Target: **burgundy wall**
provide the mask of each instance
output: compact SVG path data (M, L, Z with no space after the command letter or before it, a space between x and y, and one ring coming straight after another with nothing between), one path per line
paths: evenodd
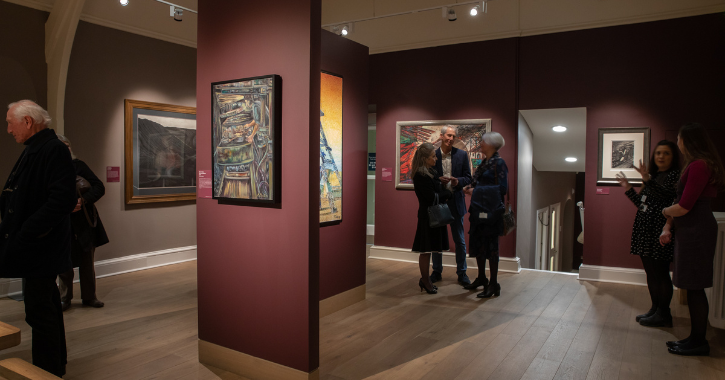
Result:
M518 119L516 104L516 38L382 54L371 56L371 104L377 105L377 136L376 141L377 157L375 215L375 245L410 248L414 239L416 224L417 201L413 190L396 190L393 182L381 182L381 168L395 168L396 150L396 121L407 121L488 118L492 118L492 129L503 135L507 145L499 151L508 165L511 199L515 208ZM515 257L515 233L501 239L501 256ZM468 230L467 216L464 229Z
M367 171L367 122L369 49L365 46L323 30L321 37L321 69L342 76L343 80L343 193L342 223L320 227L320 300L324 299L365 284L366 252L365 248Z
M198 169L211 169L211 82L279 73L282 79L282 147L282 184L281 209L218 204L215 199L198 199L197 206L199 325L199 339L309 373L319 366L319 166L320 0L283 0L272 2L244 2L229 0L201 0L199 6L197 76Z
M619 186L611 186L611 195L596 195L597 182L598 128L625 127L650 127L652 146L665 137L674 138L680 125L689 121L698 121L713 129L711 135L722 151L725 146L725 32L725 14L720 14L521 38L520 50L520 108L525 109L587 107L587 141L585 190L586 200L584 264L636 268L642 267L639 259L629 254L629 239L635 211ZM721 198L717 207L723 209Z

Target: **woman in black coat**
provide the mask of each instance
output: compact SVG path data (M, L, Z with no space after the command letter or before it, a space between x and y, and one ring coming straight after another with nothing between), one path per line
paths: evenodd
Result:
M94 258L95 248L109 242L107 235L94 204L105 194L105 188L102 182L83 161L79 160L73 155L70 142L64 135L58 135L59 139L68 146L73 158L73 165L77 176L83 177L90 185L90 189L79 197L75 208L71 216L71 224L73 235L71 246L71 255L74 267L79 267L82 304L98 308L103 307L104 303L97 299L94 264ZM59 275L59 284L63 311L70 308L73 295L73 287L74 271L72 270Z
M634 223L631 241L631 254L640 256L646 274L648 287L652 305L647 313L636 316L636 320L643 326L658 327L672 327L672 319L670 305L673 293L673 286L669 271L674 253L674 244L661 245L659 239L661 232L667 221L661 213L662 209L671 205L676 197L676 188L680 175L680 160L676 143L662 139L657 145L650 159L649 169L641 163L636 169L643 178L643 186L638 194L623 173L617 174L617 179L626 190L625 194L638 209Z
M431 283L429 275L431 252L441 252L449 249L449 244L446 226L435 228L429 227L428 207L435 204L437 195L438 203L446 203L451 194L449 190L443 190L434 168L437 160L434 146L429 143L424 143L418 147L413 159L411 170L415 192L419 203L418 220L412 251L420 253L419 262L421 277L419 284L421 291L425 289L428 294L437 294L437 288Z

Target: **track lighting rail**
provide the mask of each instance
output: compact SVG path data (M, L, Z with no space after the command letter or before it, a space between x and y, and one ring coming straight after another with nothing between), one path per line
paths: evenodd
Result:
M488 3L489 0L485 0L483 1L480 0L476 1L472 1L456 3L425 8L401 12L365 18L352 20L341 21L333 23L322 25L322 27L331 27L340 25L344 24L361 22L392 17L428 11L439 10L444 8L448 8L457 7L468 5L481 5L481 3Z

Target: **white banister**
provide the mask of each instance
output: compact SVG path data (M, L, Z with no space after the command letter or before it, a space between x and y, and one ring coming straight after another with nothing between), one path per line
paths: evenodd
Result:
M710 311L709 320L711 325L716 328L725 329L725 212L714 212L718 225L717 246L714 261L714 272L713 287L706 290L710 305Z

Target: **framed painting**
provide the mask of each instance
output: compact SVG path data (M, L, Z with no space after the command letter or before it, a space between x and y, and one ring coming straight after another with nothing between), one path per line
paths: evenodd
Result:
M320 128L320 192L319 209L320 225L336 224L342 221L343 191L343 104L343 80L342 76L323 71L321 75Z
M646 164L649 164L650 140L650 128L600 128L598 136L598 172L597 183L602 184L617 184L616 174L621 172L627 177L630 183L642 184L642 179L639 173L635 170L635 166L639 165L640 161Z
M481 162L483 158L479 148L483 135L491 130L491 119L470 119L468 120L426 121L414 121L398 122L396 130L396 159L395 188L400 189L413 189L413 183L410 171L415 152L420 145L426 142L430 142L438 149L441 144L441 131L444 126L454 126L458 132L453 147L464 150L468 153L472 173Z
M212 83L212 162L213 168L212 197L223 203L230 203L268 207L279 207L281 200L281 78L277 75L263 76Z
M195 200L196 196L196 108L126 99L124 103L125 109L125 200L126 204Z

